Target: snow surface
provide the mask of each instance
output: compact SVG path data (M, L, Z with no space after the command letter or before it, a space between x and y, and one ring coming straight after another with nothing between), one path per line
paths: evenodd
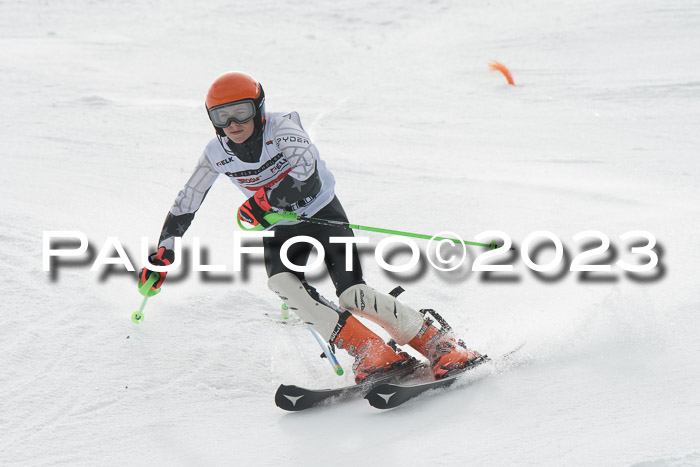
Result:
M47 1L0 2L0 141L2 205L0 220L0 465L358 465L700 465L700 331L698 282L700 74L700 4L696 1L629 0L460 2L452 0L424 2L284 2ZM213 263L226 264L230 271L220 281L204 281L199 275L171 276L159 296L148 301L143 325L134 325L128 317L140 304L133 273L90 272L91 258L42 272L42 232L75 229L88 235L93 259L109 236L117 236L137 265L141 236L157 237L167 210L213 132L202 107L207 87L218 74L230 70L244 70L264 83L268 110L297 110L337 180L337 191L354 223L433 234L446 229L468 238L487 230L507 231L518 247L530 232L547 229L562 239L570 259L582 249L571 237L584 230L600 230L610 237L616 254L596 256L597 261L636 260L618 235L641 228L656 235L661 262L647 280L638 280L615 267L610 274L582 276L566 270L540 279L515 255L515 273L489 276L469 271L470 260L460 272L386 275L367 254L363 263L368 282L382 291L403 283L408 305L440 310L472 347L494 355L527 341L514 367L501 374L474 376L459 388L382 413L357 400L301 414L284 413L272 403L279 383L336 387L352 380L334 375L304 326L278 323L279 301L266 287L264 267L254 262L246 277L231 272L234 211L243 197L223 178L214 186L184 241L199 236ZM494 59L510 67L517 85L513 88L487 66ZM320 292L334 299L327 276L315 274ZM553 250L545 248L537 261L545 263ZM368 233L374 246L384 236Z

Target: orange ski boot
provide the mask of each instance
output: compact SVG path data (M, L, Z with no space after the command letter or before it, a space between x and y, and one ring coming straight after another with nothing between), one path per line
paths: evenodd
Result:
M433 373L436 380L442 379L467 368L483 362L487 357L474 350L467 349L461 340L457 341L449 327L444 324L441 329L437 329L430 318L426 318L421 330L408 344L430 360Z
M359 384L370 381L372 377L400 367L412 360L406 352L398 352L384 342L382 338L378 336L364 325L350 313L346 312L342 314L335 331L331 337L331 342L339 348L344 349L355 358L353 369L355 376L355 382Z

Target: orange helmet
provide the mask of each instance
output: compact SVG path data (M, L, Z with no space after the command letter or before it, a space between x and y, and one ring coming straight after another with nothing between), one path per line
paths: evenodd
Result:
M265 96L262 86L250 76L241 72L227 72L220 76L211 84L206 97L205 104L208 115L214 126L218 135L224 136L222 128L228 126L232 120L242 124L254 117L256 129L261 129L264 122L264 110ZM234 102L237 106L231 106Z

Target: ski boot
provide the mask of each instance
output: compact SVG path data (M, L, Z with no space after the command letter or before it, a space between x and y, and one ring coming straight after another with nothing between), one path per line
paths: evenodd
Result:
M353 369L355 376L355 383L358 384L370 382L373 378L415 362L414 358L410 357L407 353L395 350L384 342L382 338L378 336L364 325L349 312L345 312L341 316L335 331L331 337L331 342L339 348L344 349L355 358Z
M487 355L482 355L478 352L467 348L463 341L455 338L450 326L434 310L419 310L424 314L429 311L438 321L441 325L440 329L434 327L432 319L426 318L423 325L418 333L408 344L430 360L434 378L437 380L445 378L481 363L487 359Z

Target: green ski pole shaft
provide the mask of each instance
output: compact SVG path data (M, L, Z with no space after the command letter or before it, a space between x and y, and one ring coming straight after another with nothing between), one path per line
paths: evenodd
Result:
M499 248L494 239L490 244L462 240L446 237L439 237L428 235L383 228L366 226L341 221L324 219L309 217L294 212L278 211L269 211L264 217L267 222L271 225L281 221L304 222L328 226L338 226L350 229L369 231L380 233L424 239L441 241L446 240L451 241L456 244L463 244L488 248L492 250ZM260 224L250 228L245 227L241 221L240 217L237 217L238 226L247 231L262 230L265 228Z
M493 249L497 248L494 241L490 244L467 241L444 237L435 237L430 235L414 233L390 229L359 225L340 221L320 219L301 215L297 217L297 221L312 223L322 225L329 225L340 226L352 229L359 230L370 231L380 233L410 237L430 240L431 239L439 241L444 240L452 241L454 243L462 243L466 245L478 246Z

